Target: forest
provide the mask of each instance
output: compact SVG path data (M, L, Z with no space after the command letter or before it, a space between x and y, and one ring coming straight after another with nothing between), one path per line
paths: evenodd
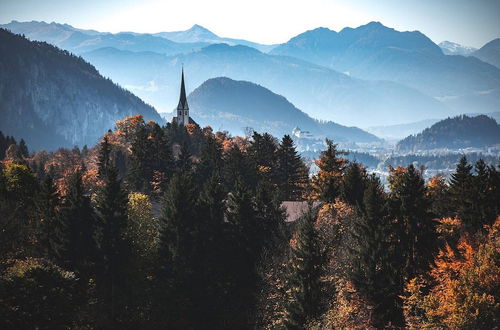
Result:
M0 329L362 329L405 328L496 329L500 323L500 165L488 165L480 159L470 164L465 156L460 159L450 180L438 175L426 181L420 168L409 166L389 167L390 174L386 188L363 164L353 161L329 139L316 162L319 171L312 177L289 135L278 139L266 133L255 133L250 137L239 137L190 124L185 127L168 123L163 127L138 115L122 119L93 147L30 152L25 142L0 134ZM307 205L297 221L289 221L282 201L300 201Z

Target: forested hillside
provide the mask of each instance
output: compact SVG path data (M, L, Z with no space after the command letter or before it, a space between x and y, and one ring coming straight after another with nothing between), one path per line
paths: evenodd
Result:
M418 134L409 136L399 142L396 147L397 151L408 152L415 152L421 150L440 149L444 148L451 149L458 149L472 147L483 147L500 144L500 127L494 119L484 115L473 117L464 115L443 120L436 123Z
M19 139L23 137L32 149L55 149L62 146L67 147L89 145L93 145L105 131L113 128L115 121L126 116L139 113L149 120L162 121L160 117L153 108L129 92L116 85L112 81L101 76L95 68L82 59L43 42L33 42L19 35L15 35L4 29L0 29L0 130Z
M0 329L50 329L73 328L128 329L247 329L262 328L309 329L440 328L461 329L493 329L499 324L500 174L496 166L488 166L481 160L471 164L462 156L449 183L440 175L425 182L421 171L412 165L390 168L389 187L384 189L376 175L369 174L361 163L350 162L330 139L316 161L319 171L311 178L289 135L278 139L267 133L238 138L191 124L184 127L171 124L161 126L138 115L121 120L93 147L43 151L29 155L26 145L0 133L0 147L6 150L0 168ZM298 220L288 223L283 201L303 202L305 212Z

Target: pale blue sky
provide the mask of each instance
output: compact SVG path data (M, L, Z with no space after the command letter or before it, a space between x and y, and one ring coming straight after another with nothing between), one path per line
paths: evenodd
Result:
M200 24L221 36L246 39L263 43L281 43L301 32L321 26L330 28L337 31L346 26L355 27L373 21L379 21L388 26L401 30L418 30L424 33L437 43L447 40L478 47L491 40L500 37L500 0L309 0L305 1L291 0L180 0L176 1L162 0L0 0L0 23L7 23L12 20L25 21L37 20L49 22L67 23L76 27L110 32L129 31L150 33L164 31L184 30L195 24Z

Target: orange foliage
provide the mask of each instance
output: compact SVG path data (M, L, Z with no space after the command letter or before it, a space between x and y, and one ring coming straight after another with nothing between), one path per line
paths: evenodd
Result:
M430 327L446 327L451 329L474 328L491 328L500 322L500 303L498 295L500 287L500 266L498 262L500 255L500 216L493 225L488 228L488 235L475 241L466 236L462 236L455 250L448 245L439 253L429 274L434 284L426 297L422 293L422 289L425 285L422 279L414 279L406 286L405 309L408 319L415 319L417 315L421 314L421 323Z
M126 119L116 121L116 133L121 139L123 143L131 143L133 138L139 129L145 125L144 120L142 115L136 115L132 116L124 118Z

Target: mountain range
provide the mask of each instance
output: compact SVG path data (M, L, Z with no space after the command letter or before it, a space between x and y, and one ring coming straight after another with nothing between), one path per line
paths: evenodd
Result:
M32 149L66 147L92 145L109 129L113 128L116 120L135 114L142 114L146 120L163 121L157 112L150 106L128 91L114 84L111 80L103 78L94 67L77 57L46 43L30 41L23 37L0 29L0 112L0 130L5 134L14 136L18 139L23 138Z
M473 56L451 56L443 54L442 49L419 31L401 32L385 26L377 21L357 28L345 28L339 32L323 28L308 31L273 49L270 54L292 56L342 72L349 73L351 76L367 80L379 80L392 81L418 90L441 101L456 113L473 112L494 112L500 107L500 69Z
M322 122L313 119L290 103L285 97L278 95L263 87L247 81L237 81L223 77L208 79L188 96L188 100L191 110L191 116L199 123L212 126L215 130L228 130L234 134L241 135L245 134L245 128L249 127L258 132L268 132L278 137L291 133L294 128L299 128L303 131L307 131L315 137L323 139L327 137L338 142L348 141L355 142L380 142L379 138L356 127L347 127L331 122Z
M452 118L448 118L438 122L427 128L418 134L409 136L396 144L396 150L400 152L418 152L427 150L448 148L446 149L460 149L472 147L483 147L496 145L500 145L500 125L492 118L485 115L481 115L473 117L464 115Z
M95 66L101 73L137 95L163 112L170 112L177 102L179 73L183 62L186 67L188 91L209 79L224 76L236 80L251 81L287 98L293 104L312 117L358 127L386 126L410 123L430 118L439 119L463 113L486 113L499 110L500 105L500 69L475 57L489 49L489 63L494 62L495 44L485 46L468 57L446 55L441 48L420 32L400 32L375 22L355 28L346 28L338 32L323 28L307 31L280 45L262 45L243 40L223 38L198 25L184 31L145 34L126 32L114 34L74 28L66 24L35 22L13 22L3 25L14 32L21 33L34 40L43 40L80 55Z

